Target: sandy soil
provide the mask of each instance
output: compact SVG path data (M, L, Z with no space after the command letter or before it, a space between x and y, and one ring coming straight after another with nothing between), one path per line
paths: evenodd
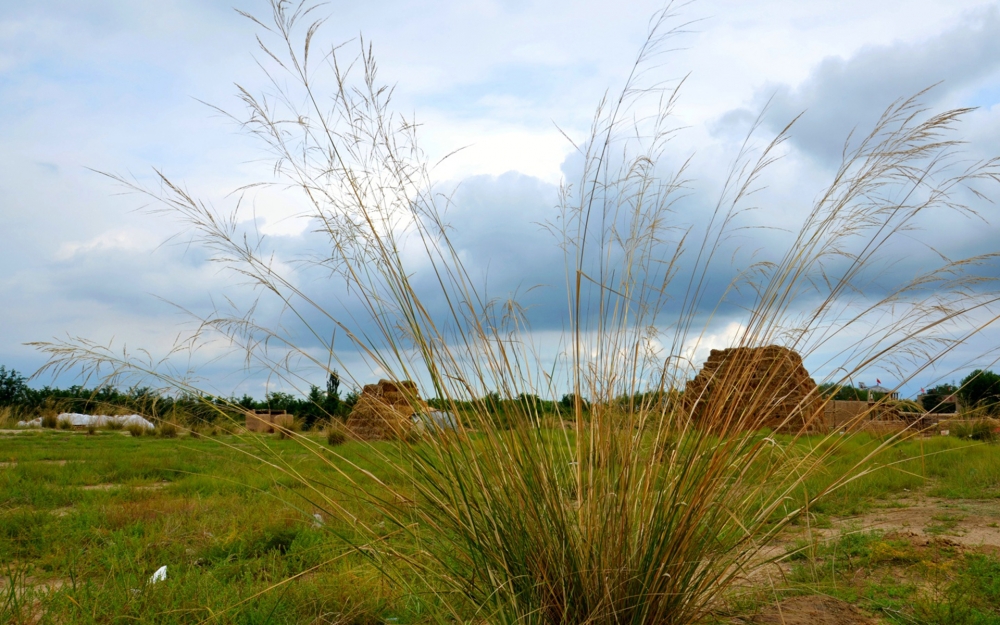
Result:
M66 460L35 460L29 462L36 464L44 464L62 466L64 466L70 461ZM17 466L18 462L0 462L0 468L12 468ZM74 461L77 462L83 462L81 461Z
M833 528L811 529L813 533L822 539L836 539L842 531L854 529L862 531L880 530L885 532L918 537L946 537L955 544L965 547L1000 547L1000 499L969 500L965 499L942 499L918 496L910 498L899 498L864 515L833 519Z
M766 609L748 622L757 625L874 625L878 622L869 618L851 604L829 597L814 595L790 598Z
M792 527L774 543L764 548L760 555L761 560L778 559L774 563L758 568L750 575L737 582L738 586L755 587L782 586L782 577L791 570L789 562L779 559L794 545L803 541L835 541L846 531L883 531L887 536L906 540L918 548L938 548L945 546L966 550L1000 552L1000 499L967 500L941 499L914 493L909 496L891 500L863 515L848 517L832 518L830 527L822 528ZM792 597L770 606L752 619L736 623L803 625L871 625L881 622L868 616L850 604L828 597L818 596Z
M104 483L102 484L98 484L79 486L80 490L108 490L118 488L127 488L126 485L118 483ZM131 488L135 490L158 490L166 487L171 482L157 482L152 484L132 486Z

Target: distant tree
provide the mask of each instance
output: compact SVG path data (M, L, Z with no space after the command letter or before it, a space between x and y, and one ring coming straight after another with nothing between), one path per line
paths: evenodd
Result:
M305 401L297 401L297 405L291 409L297 417L301 419L306 429L311 429L316 423L327 420L327 414L325 409L326 393L315 385L311 385L309 393Z
M233 403L247 410L252 410L258 407L258 402L251 396L245 393L244 393L242 397L238 399L234 399Z
M23 403L27 398L29 389L26 383L26 378L14 369L7 370L4 366L0 366L0 405L11 405Z
M282 410L293 413L298 406L299 402L293 395L283 392L277 391L266 394L266 402L267 408L274 411L278 411Z
M958 393L965 403L970 406L990 408L996 408L1000 403L1000 375L988 370L981 370L977 369L964 378L961 383Z
M927 390L921 399L921 404L926 411L938 413L956 413L957 407L953 401L949 401L948 398L954 395L958 390L955 385L944 383Z
M559 402L561 408L566 411L570 411L574 410L575 402L576 398L575 394L564 394ZM581 403L584 410L589 409L589 404L585 398L581 398Z
M329 373L327 381L327 387L323 405L325 410L330 417L338 415L341 407L341 401L339 393L340 379L339 373L336 369Z
M518 397L518 401L528 406L535 406L540 403L540 399L537 395L533 394L521 393Z
M343 401L343 404L345 408L345 412L349 413L353 408L357 402L360 396L359 392L351 390L346 396Z

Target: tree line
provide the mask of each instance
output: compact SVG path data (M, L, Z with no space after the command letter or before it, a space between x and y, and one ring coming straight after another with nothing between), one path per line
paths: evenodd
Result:
M943 413L953 413L958 411L959 403L963 406L995 414L1000 413L1000 375L990 370L976 369L963 378L959 383L942 383L922 391L920 398L921 407L928 412ZM832 384L824 384L819 386L821 394L828 399L853 401L882 400L888 394L850 385L840 386Z
M137 412L149 416L185 423L211 423L226 417L239 418L244 410L261 410L284 411L296 416L306 428L318 423L335 419L345 420L358 398L358 392L351 391L341 396L339 375L335 372L329 373L325 389L313 385L305 398L282 392L269 392L262 401L246 394L240 397L224 397L168 394L148 387L134 387L124 390L109 386L90 388L80 385L74 385L67 388L55 388L47 385L41 388L29 387L27 378L16 370L0 365L0 407L11 407L23 417L31 418L32 414L50 408L62 411L95 414L114 408Z

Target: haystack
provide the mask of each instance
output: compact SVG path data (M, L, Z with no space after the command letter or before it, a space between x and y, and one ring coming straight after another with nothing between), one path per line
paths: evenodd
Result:
M685 410L696 422L720 432L729 432L767 427L780 431L796 433L823 430L823 404L816 385L805 368L801 358L795 351L774 345L755 348L746 347L712 350L703 368L694 379L687 383L683 396Z
M378 384L365 385L347 420L346 427L356 436L365 440L382 440L399 438L406 435L414 425L412 417L416 413L429 411L429 407L419 396L415 383L411 381L394 382L382 379Z

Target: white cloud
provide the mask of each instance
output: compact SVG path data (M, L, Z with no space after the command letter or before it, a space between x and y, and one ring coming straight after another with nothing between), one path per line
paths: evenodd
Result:
M101 234L86 241L81 242L71 241L62 243L55 255L55 259L62 261L70 260L77 256L97 251L104 252L127 251L147 250L157 246L160 242L151 232L134 229L115 229Z

